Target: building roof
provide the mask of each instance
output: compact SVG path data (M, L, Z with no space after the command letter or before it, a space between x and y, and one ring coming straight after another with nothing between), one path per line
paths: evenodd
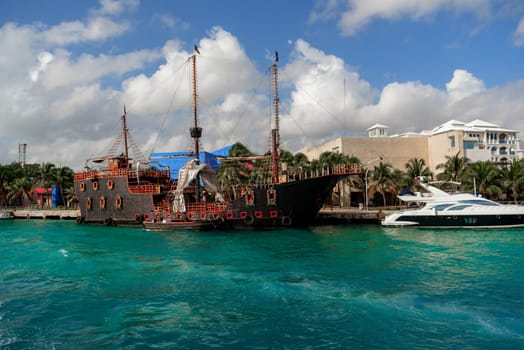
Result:
M451 120L434 128L431 133L433 135L445 132L453 131L476 132L482 132L489 131L500 132L517 133L517 131L509 129L501 128L499 125L477 119L473 121L468 123L460 121L455 120Z
M390 137L395 138L395 137L397 138L416 137L422 137L427 136L429 135L423 132L417 133L419 132L406 132L404 133L391 135Z
M376 124L372 126L367 129L367 131L374 130L372 129L382 128L389 129L389 127L385 125L381 124Z
M492 123L477 119L475 120L465 124L466 126L484 128L498 128L501 126Z

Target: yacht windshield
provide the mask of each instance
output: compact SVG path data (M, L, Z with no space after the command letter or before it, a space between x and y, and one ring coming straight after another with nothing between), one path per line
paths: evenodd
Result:
M445 203L443 204L438 204L431 207L428 208L430 209L443 210L449 207L454 205L454 203Z
M448 211L456 211L465 210L463 209L467 208L471 207L471 205L465 204L458 204L460 205L456 205L449 208Z
M489 200L483 199L471 199L469 200L461 200L460 203L472 204L474 205L493 206L498 206L499 204L495 202Z

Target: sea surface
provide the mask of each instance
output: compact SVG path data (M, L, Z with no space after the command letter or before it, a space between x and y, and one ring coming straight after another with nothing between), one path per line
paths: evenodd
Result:
M382 227L375 225L318 226L305 230L155 233L136 228L112 228L77 224L71 221L3 220L0 224L0 349L7 349L335 349L524 349L524 230L438 230Z

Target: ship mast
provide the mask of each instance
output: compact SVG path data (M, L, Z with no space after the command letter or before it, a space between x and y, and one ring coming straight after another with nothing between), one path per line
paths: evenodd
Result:
M190 128L190 134L194 141L194 145L195 161L197 165L200 164L199 153L199 140L202 135L202 128L198 126L198 108L197 101L198 103L197 94L197 82L196 59L196 53L200 53L195 45L195 52L190 58L192 65L192 86L193 108L193 127Z
M126 168L128 168L129 164L129 160L128 143L127 135L128 131L126 124L126 109L124 105L124 113L122 116L122 125L124 140L124 163Z
M280 144L279 125L279 107L278 84L278 69L277 65L278 59L278 53L279 52L275 51L275 61L272 66L273 76L273 107L274 123L273 127L271 131L272 143L271 157L272 161L272 183L279 183L279 148Z

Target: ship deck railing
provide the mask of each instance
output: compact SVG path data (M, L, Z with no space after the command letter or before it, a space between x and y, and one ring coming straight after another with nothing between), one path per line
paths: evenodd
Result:
M185 203L185 213L218 213L222 212L227 209L228 204L225 201L224 203L218 202L214 202L210 203ZM155 212L160 213L167 213L171 211L169 206L155 206Z
M75 173L74 178L75 181L88 180L93 180L101 178L118 177L122 176L126 177L147 178L151 178L170 177L170 170L160 170L148 169L144 170L142 169L137 171L136 169L103 169L101 170L88 170L80 172Z
M149 194L153 193L160 192L160 186L154 186L150 184L130 185L128 186L129 192L136 194Z
M283 181L285 182L297 180L303 180L333 175L358 175L362 173L362 166L358 164L341 164L328 167L324 167L319 169L311 170L300 172L294 172L287 175L287 181Z

